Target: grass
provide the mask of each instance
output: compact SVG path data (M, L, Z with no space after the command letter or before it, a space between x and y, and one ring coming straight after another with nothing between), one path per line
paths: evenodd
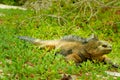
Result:
M78 35L83 37L87 37L89 35L94 32L98 35L100 39L106 40L112 44L113 46L113 51L109 54L108 55L114 62L120 64L120 53L120 46L119 48L120 42L119 38L120 24L116 22L118 22L120 18L120 16L118 16L118 14L114 15L110 12L116 11L114 10L106 11L106 12L98 14L99 18L98 20L91 20L90 23L86 24L84 22L80 22L76 20L73 24L69 19L67 23L68 24L62 25L60 26L57 22L55 18L47 17L40 17L40 14L36 14L34 11L28 10L27 11L15 10L9 9L11 10L0 9L1 14L2 13L6 15L5 16L1 16L0 19L0 79L5 80L17 80L15 79L22 80L37 80L41 79L46 80L44 79L53 80L60 79L61 77L60 73L65 73L73 75L78 75L78 79L81 80L112 80L114 79L119 80L119 77L114 77L106 74L105 71L107 70L116 71L120 72L120 69L108 69L108 65L98 64L94 64L89 61L82 63L82 67L77 67L74 62L67 63L64 61L64 57L60 55L54 56L55 51L53 50L49 52L45 50L41 50L33 45L27 42L22 41L17 38L17 36L28 36L43 39L58 39L63 36L66 35L73 34ZM116 23L116 25L113 24Z

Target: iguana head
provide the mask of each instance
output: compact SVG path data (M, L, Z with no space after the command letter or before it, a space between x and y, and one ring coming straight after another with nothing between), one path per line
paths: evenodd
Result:
M96 56L94 57L98 56L102 56L102 55L110 53L112 50L112 46L108 43L106 41L102 41L98 39L96 35L92 34L94 35L91 35L91 37L87 39L87 43L85 45L85 49L87 52L88 53L92 56Z

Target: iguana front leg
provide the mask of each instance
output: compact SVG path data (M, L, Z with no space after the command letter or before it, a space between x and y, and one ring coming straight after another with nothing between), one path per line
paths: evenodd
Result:
M71 61L71 60L75 62L77 64L78 64L84 61L82 59L77 53L73 53L68 55L67 54L66 59L67 61Z
M119 65L114 63L115 62L112 62L110 58L109 58L105 55L102 56L97 59L101 62L104 62L105 64L109 64L113 67L115 68L119 68Z

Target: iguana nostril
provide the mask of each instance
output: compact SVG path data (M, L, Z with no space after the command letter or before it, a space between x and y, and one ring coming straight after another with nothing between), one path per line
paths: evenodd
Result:
M109 46L109 48L112 48L112 46Z

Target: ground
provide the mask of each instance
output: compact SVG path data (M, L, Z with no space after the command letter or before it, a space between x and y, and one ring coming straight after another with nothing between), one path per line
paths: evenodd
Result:
M98 21L91 22L88 26L83 24L82 26L80 25L75 25L70 21L69 20L67 25L59 25L51 21L57 21L56 19L54 20L53 16L47 17L46 16L41 18L41 16L32 10L9 9L0 9L0 60L0 78L3 79L17 79L21 80L32 79L38 80L39 79L46 79L50 80L53 79L57 79L59 80L61 78L61 74L69 74L78 79L93 80L112 80L114 79L119 80L120 78L118 77L112 76L106 73L106 71L119 72L120 72L120 69L110 69L109 70L108 65L103 65L102 63L98 64L94 64L89 61L82 63L82 67L77 67L74 62L68 62L70 63L65 62L64 57L60 55L54 56L55 51L53 50L49 52L46 50L41 50L33 45L29 43L22 41L17 38L19 36L28 36L43 39L57 39L65 35L74 34L74 35L78 35L84 37L88 37L91 33L95 32L101 40L105 40L112 44L113 48L113 50L108 56L116 63L120 64L120 53L119 55L120 50L119 43L120 45L119 35L120 27L119 29L120 23L116 20L119 19L119 13L116 13L116 15L109 17L111 16L107 16L104 14L99 15L102 19L102 21L98 20ZM115 27L114 22L117 23ZM113 25L113 26L111 30L111 25ZM101 26L98 25L102 24L101 25Z

